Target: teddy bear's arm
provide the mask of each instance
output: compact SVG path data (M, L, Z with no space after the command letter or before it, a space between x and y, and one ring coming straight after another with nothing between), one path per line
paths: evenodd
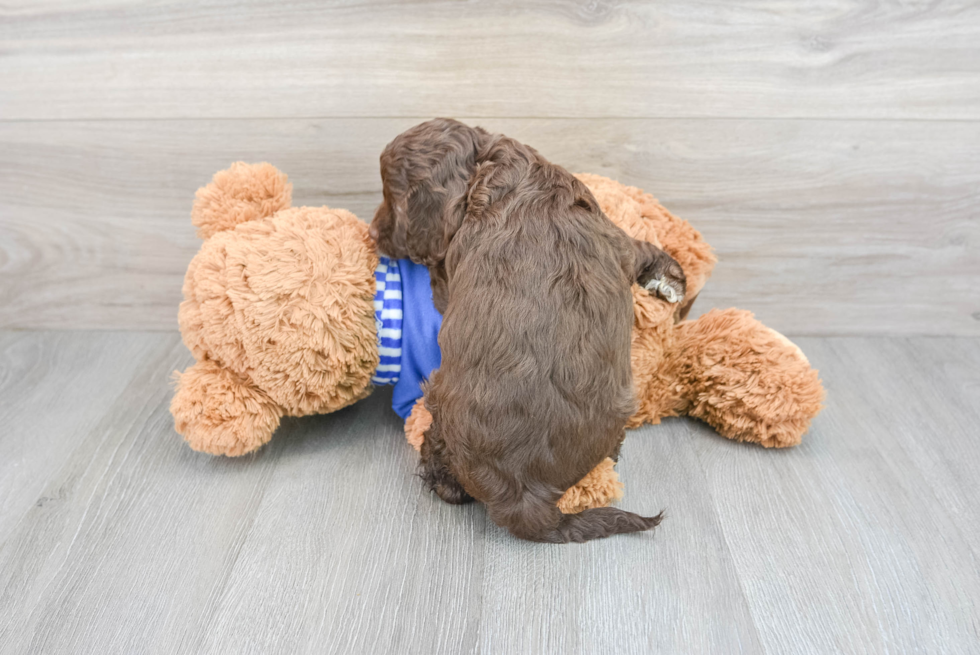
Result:
M182 373L175 373L176 390L170 406L176 429L194 450L216 455L239 456L254 451L270 440L285 412L260 389L230 370L206 359L196 363Z

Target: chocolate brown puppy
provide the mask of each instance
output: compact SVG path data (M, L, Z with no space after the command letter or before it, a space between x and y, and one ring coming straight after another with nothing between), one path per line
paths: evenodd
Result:
M644 517L615 508L598 508L571 515L561 514L555 505L562 494L606 457L617 457L628 417L635 411L630 364L630 342L633 319L632 283L638 280L679 301L684 296L683 272L674 260L650 244L634 241L608 220L587 188L564 169L548 162L531 148L509 138L441 118L416 127L395 139L381 156L385 198L371 227L381 250L395 257L408 257L429 265L436 299L445 316L439 337L443 365L431 376L424 400L434 419L421 448L421 474L428 486L449 503L484 502L492 519L518 537L543 542L579 541L650 529L659 523L662 516Z

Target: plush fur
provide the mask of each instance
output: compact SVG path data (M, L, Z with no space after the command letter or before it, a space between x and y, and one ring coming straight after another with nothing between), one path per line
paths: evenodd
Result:
M207 239L188 269L179 319L182 335L197 362L179 376L171 408L177 429L194 449L214 454L239 455L254 451L269 440L282 416L334 411L370 393L370 377L378 362L373 306L375 251L365 225L347 212L325 208L286 213L291 190L283 175L271 166L236 164L199 192L192 219ZM772 448L797 444L820 409L823 393L818 376L797 347L743 311L727 309L674 325L680 310L635 286L631 362L639 410L628 420L631 427L667 416L689 414L709 421L722 435ZM601 176L580 175L610 219L632 236L659 244L681 264L687 277L687 300L697 296L715 262L709 247L689 224L667 212L651 195ZM620 495L614 468L603 463L557 502L563 511L606 505ZM429 421L420 402L405 426L410 441L419 444Z
M377 259L367 226L348 211L323 208L287 208L291 187L274 168L266 164L254 168L241 164L215 176L215 181L199 192L191 219L208 238L187 269L178 319L184 342L199 362L177 377L177 390L170 407L177 428L194 448L216 454L239 455L254 450L269 440L283 415L300 416L335 411L370 394L370 378L378 362L373 303Z

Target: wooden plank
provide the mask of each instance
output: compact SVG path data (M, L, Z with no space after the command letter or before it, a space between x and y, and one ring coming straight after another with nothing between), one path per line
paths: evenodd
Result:
M286 420L270 446L243 459L214 458L191 452L171 429L168 374L190 360L172 334L0 334L2 413L19 437L31 436L28 416L40 420L48 441L0 439L0 446L28 443L27 455L51 462L37 496L0 540L0 644L9 652L624 652L975 652L980 583L972 537L980 526L980 487L974 474L980 459L975 429L980 417L980 339L801 338L799 344L821 370L829 393L828 406L800 447L778 452L726 441L696 422L672 420L629 433L620 468L628 493L621 506L637 511L668 510L668 519L652 534L619 537L583 545L545 546L516 541L488 522L481 506L450 507L422 491L387 390L334 415ZM125 370L106 362L110 345L134 367ZM60 412L48 410L61 391Z
M51 486L50 481L73 456L84 437L100 426L105 413L134 382L141 380L147 368L157 369L180 341L172 334L73 332L0 332L0 490L0 544L9 535L20 518L35 501L39 508L62 501L67 490ZM41 495L47 486L50 495Z
M821 372L828 391L827 407L799 448L773 453L720 440L703 426L694 426L692 436L763 645L771 653L876 652L978 652L976 616L980 615L980 577L974 536L980 524L976 501L980 495L975 473L980 453L976 437L980 342L975 339L805 339L797 340ZM947 354L928 362L925 354ZM956 374L944 381L943 369Z
M190 356L171 334L155 334L147 336L168 352L161 360L145 360L143 369L88 430L75 435L70 414L51 430L71 456L61 460L40 495L47 502L33 504L0 548L0 641L5 652L28 653L83 652L174 652L182 635L198 626L193 622L220 589L237 555L237 545L249 527L270 467L261 461L215 459L194 454L174 432L168 409L170 371L187 365ZM96 382L87 387L88 394L97 400L104 387ZM113 387L112 369L106 369L100 382ZM27 401L35 412L43 411L40 397ZM124 335L109 335L108 339L125 339Z
M415 473L416 454L406 444L385 390L336 415L286 420L270 447L243 459L214 458L191 452L173 432L168 406L167 374L188 359L178 348L144 370L86 433L72 436L67 415L51 434L73 438L73 454L47 482L42 494L52 501L32 506L0 549L0 642L13 653L92 652L160 652L496 652L510 644L525 652L646 652L655 646L710 654L739 643L747 653L758 651L757 637L686 435L667 429L636 431L625 447L622 473L630 488L624 506L651 512L666 506L676 514L655 534L619 537L583 546L543 546L515 540L488 522L482 506L450 507L424 491ZM173 335L155 335L160 345L173 346ZM100 384L87 387L97 396Z
M387 401L355 410L361 415L341 444L310 440L310 448L279 462L219 607L194 649L203 651L364 652L432 653L479 652L589 653L594 652L647 652L655 646L685 647L685 651L711 653L736 642L752 653L759 644L702 487L688 476L694 453L663 440L642 442L638 437L626 448L631 492L626 507L657 511L665 503L684 516L670 524L671 538L649 535L611 539L583 546L542 546L516 540L490 523L482 506L450 507L423 491L414 473L415 455L400 442L400 424L387 413ZM671 457L658 457L669 448Z
M577 3L540 0L499 3L394 2L377 0L356 3L185 1L162 5L115 1L34 3L4 2L0 23L4 65L0 69L0 119L24 119L474 115L478 116L649 117L697 116L716 117L980 118L980 8L973 2L903 3L839 0L814 5L760 0L747 3L670 1L666 2Z
M275 468L254 521L219 600L200 622L201 629L186 642L194 652L453 652L470 619L482 610L472 591L482 577L483 564L479 546L484 538L485 516L476 506L456 508L439 503L423 492L415 471L417 456L405 442L400 421L390 410L390 392L384 390L336 415L286 422L270 448L258 456L276 458Z
M980 478L975 474L980 468L980 449L977 444L980 422L980 345L975 339L934 338L930 339L874 341L871 346L867 340L834 344L830 356L846 361L853 371L842 391L849 401L860 388L865 406L855 418L864 422L858 429L867 429L879 423L882 407L890 413L890 420L900 425L888 438L897 441L898 449L886 459L889 467L905 476L905 471L916 469L923 483L966 535L980 534ZM896 402L903 395L909 400Z
M707 485L684 422L670 421L658 426L648 426L629 432L618 469L627 491L619 506L645 515L666 509L666 518L652 535L612 538L575 547L546 548L517 544L498 530L489 530L485 544L486 571L481 595L486 608L478 624L480 653L684 653L763 652L754 621L745 603L739 581L732 570L728 548L719 526L713 503L705 494Z
M569 169L603 174L654 192L672 210L691 221L715 248L721 262L694 310L735 305L753 310L766 323L788 334L980 334L980 213L980 122L817 121L471 119L532 144ZM369 220L381 194L376 158L387 142L417 119L287 120L0 123L0 326L23 328L174 329L184 269L199 246L188 216L195 189L235 159L272 161L292 177L296 204L342 206Z

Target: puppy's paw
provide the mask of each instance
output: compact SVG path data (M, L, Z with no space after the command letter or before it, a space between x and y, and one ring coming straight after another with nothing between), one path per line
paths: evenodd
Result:
M428 489L433 492L446 503L457 505L473 502L473 497L469 495L456 479L446 469L431 468L420 471L420 476Z
M684 299L686 292L686 277L681 267L676 260L663 251L659 251L657 255L653 257L649 265L642 270L637 281L639 285L658 297L670 303L679 303Z
M469 503L474 501L474 498L467 493L455 480L446 483L438 484L432 489L444 502L455 505L460 505Z

